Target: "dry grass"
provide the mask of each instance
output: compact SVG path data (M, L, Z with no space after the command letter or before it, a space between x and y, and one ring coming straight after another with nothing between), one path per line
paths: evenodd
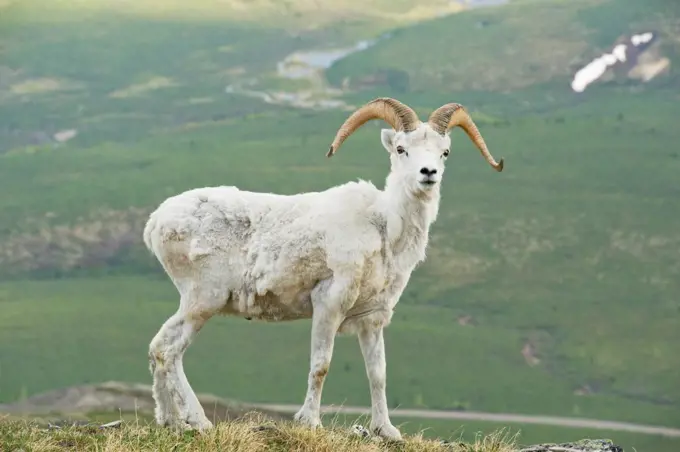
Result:
M112 210L102 209L68 224L51 224L46 220L52 216L48 213L43 221L38 220L31 222L38 225L33 231L13 234L0 241L0 266L8 266L29 271L51 268L68 269L100 263L114 257L120 252L132 246L140 245L141 239L139 232L143 227L148 214L148 210L133 207L125 210Z
M39 78L30 78L19 81L9 86L9 94L17 96L48 93L52 92L68 90L75 90L82 89L83 85L81 83L71 80L60 79L45 77ZM11 75L15 77L20 74L16 71L13 73L7 74L9 79Z
M230 20L259 24L279 24L285 19L287 26L297 28L318 28L344 20L364 19L379 21L390 21L406 23L429 19L440 14L448 14L460 11L462 7L457 3L446 0L435 0L423 5L411 0L376 0L369 2L358 0L345 0L341 2L333 0L293 0L289 1L269 0L199 0L192 2L181 0L103 0L96 2L85 0L30 0L29 4L38 5L52 14L44 17L50 21L61 18L72 19L81 14L104 12L129 15L135 17L183 21Z
M58 429L49 429L36 423L23 420L0 419L0 451L28 450L36 452L62 450L94 450L111 452L126 451L248 451L262 451L266 450L299 452L306 451L323 452L356 451L360 452L381 451L400 451L509 452L516 450L513 440L502 432L479 438L472 444L456 443L445 444L440 441L424 439L421 435L407 437L403 442L390 443L374 438L363 438L350 432L346 426L334 425L321 429L312 430L293 423L273 423L253 414L238 421L220 423L213 429L205 433L191 432L180 433L137 422L125 423L117 427L103 429L96 425L63 427Z
M430 241L432 245L428 251L428 262L426 263L428 271L428 277L432 278L432 283L436 284L436 281L446 281L447 287L460 287L480 281L484 279L487 271L497 263L487 257L479 254L473 254L462 251L447 243L447 237L443 234L433 234Z
M109 97L116 98L125 98L138 96L148 92L164 88L176 87L178 84L169 78L160 76L155 76L143 83L135 84L110 93Z

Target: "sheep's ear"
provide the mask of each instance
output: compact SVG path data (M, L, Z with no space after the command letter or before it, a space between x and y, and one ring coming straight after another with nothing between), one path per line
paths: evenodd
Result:
M392 152L394 148L393 149L394 138L397 132L393 129L381 129L381 142L384 147L388 152Z

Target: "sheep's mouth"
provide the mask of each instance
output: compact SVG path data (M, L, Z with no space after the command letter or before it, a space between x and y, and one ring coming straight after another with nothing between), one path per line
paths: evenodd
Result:
M421 184L427 186L432 186L436 184L437 182L436 180L430 179L426 179L420 181Z

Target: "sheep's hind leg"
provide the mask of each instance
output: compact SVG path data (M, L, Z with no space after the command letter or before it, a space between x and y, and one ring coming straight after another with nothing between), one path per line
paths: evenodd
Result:
M174 407L174 403L167 387L167 369L162 354L156 354L160 349L160 345L164 340L164 336L167 330L166 325L175 319L170 318L164 324L151 342L149 348L149 357L150 371L153 379L152 392L153 398L155 402L155 418L158 425L163 426L169 426L177 423Z
M177 313L168 319L152 342L150 348L150 355L154 361L154 383L157 406L157 423L164 421L176 427L185 428L196 428L200 430L211 428L212 424L207 418L202 407L199 402L184 373L182 359L184 353L194 337L214 312L205 310L197 311L194 303L186 303L182 300L181 306Z

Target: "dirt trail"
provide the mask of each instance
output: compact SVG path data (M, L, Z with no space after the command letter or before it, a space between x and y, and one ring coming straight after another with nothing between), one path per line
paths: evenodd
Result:
M680 429L669 427L655 426L612 421L568 417L527 415L503 413L491 413L467 411L449 411L414 409L390 409L390 415L396 417L461 420L472 420L508 423L538 424L577 428L586 428L617 431L624 431L680 438ZM370 408L366 407L344 406L322 406L322 412L355 415L370 415ZM295 413L300 407L295 405L274 404L258 404L257 407L287 413Z
M153 413L154 403L151 394L151 385L110 381L99 384L76 386L54 390L35 395L23 401L10 404L0 404L0 413L29 413L33 414L58 413L83 413L113 411ZM584 428L615 431L623 431L680 438L680 428L646 425L623 422L569 417L478 412L470 411L452 411L417 409L392 409L389 413L396 418L402 417L428 419L481 421L505 423L534 424L576 428ZM202 394L197 395L206 412L217 419L229 419L240 416L252 410L257 410L275 419L290 419L292 414L298 411L299 406L291 404L246 404L221 398L211 394ZM357 415L370 415L370 408L366 407L325 405L321 409L323 413Z

